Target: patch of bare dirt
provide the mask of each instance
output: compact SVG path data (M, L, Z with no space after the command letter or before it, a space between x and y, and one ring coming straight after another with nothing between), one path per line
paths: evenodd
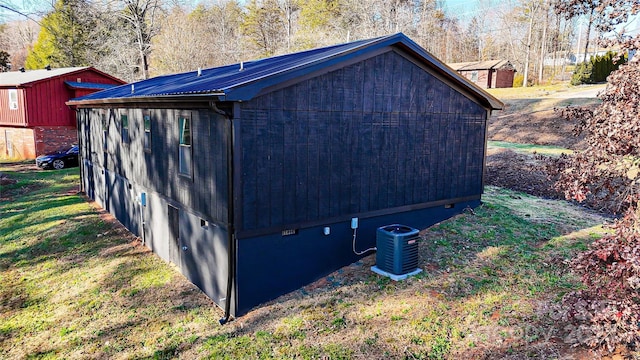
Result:
M17 180L13 179L6 174L0 172L0 185L8 185L17 183Z
M553 182L549 180L547 171L545 169L545 161L538 157L531 155L518 153L512 150L506 149L499 149L489 153L486 160L487 168L485 184L506 188L536 196L546 198L563 198L562 194L553 189Z
M537 99L518 99L508 101L504 110L495 112L489 120L488 128L490 140L526 144L551 145L576 150L585 149L584 136L576 136L572 133L576 123L561 118L553 109L557 104L549 100L545 101ZM587 104L586 106L592 107L596 104Z
M21 173L31 172L39 170L39 169L35 164L35 162L17 162L13 163L5 163L1 165L5 166L10 167L11 171Z

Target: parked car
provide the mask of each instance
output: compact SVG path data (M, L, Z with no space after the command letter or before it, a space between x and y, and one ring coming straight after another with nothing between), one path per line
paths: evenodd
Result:
M54 152L43 155L36 158L36 165L41 168L45 169L50 168L57 169L61 169L69 167L78 166L78 161L79 149L77 145L73 145L73 146L61 149Z

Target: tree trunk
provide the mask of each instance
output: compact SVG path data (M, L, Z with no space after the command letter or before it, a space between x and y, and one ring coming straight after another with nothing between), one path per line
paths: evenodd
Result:
M546 13L541 42L540 51L539 69L538 80L539 85L543 82L544 68L544 61L546 54L546 44L547 30L549 21L549 9L545 9Z
M525 63L524 74L523 87L527 87L529 71L530 61L530 52L531 48L532 34L534 14L534 8L532 7L531 9L529 25L527 38L526 51Z
M587 29L585 45L584 53L583 62L587 62L587 57L588 49L590 38L590 33L593 23L594 19L593 14L594 16L595 7L593 7L589 16L589 20Z

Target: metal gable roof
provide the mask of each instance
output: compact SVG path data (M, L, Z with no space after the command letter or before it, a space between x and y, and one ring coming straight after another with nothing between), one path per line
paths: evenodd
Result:
M15 71L0 73L0 86L20 86L35 82L44 80L58 76L60 76L79 71L89 69L89 67L70 67L68 68L54 68L50 70L43 69L33 70L28 70L24 72L19 71Z
M69 105L141 100L152 98L205 95L214 96L214 100L241 101L249 100L265 88L346 60L352 57L389 46L399 46L413 53L425 62L437 68L441 73L469 90L493 109L502 109L502 103L442 63L403 34L399 33L392 35L342 44L220 67L162 76L112 88L69 101Z
M485 70L506 68L511 70L513 67L511 63L507 60L489 60L485 61L479 61L469 62L453 63L447 64L452 68L458 71L475 70Z

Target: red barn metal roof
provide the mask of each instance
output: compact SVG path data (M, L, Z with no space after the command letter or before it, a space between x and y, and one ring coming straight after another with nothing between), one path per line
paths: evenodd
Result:
M447 64L448 66L457 71L483 70L500 69L504 69L515 70L512 64L507 60L489 60L487 61L475 61L471 62L451 63Z
M112 79L121 84L125 82L110 75L100 71L92 67L68 67L66 68L53 68L50 70L45 69L27 70L23 72L19 71L4 72L0 73L0 87L13 87L28 86L32 84L50 79L56 77L63 76L83 72L89 70Z

